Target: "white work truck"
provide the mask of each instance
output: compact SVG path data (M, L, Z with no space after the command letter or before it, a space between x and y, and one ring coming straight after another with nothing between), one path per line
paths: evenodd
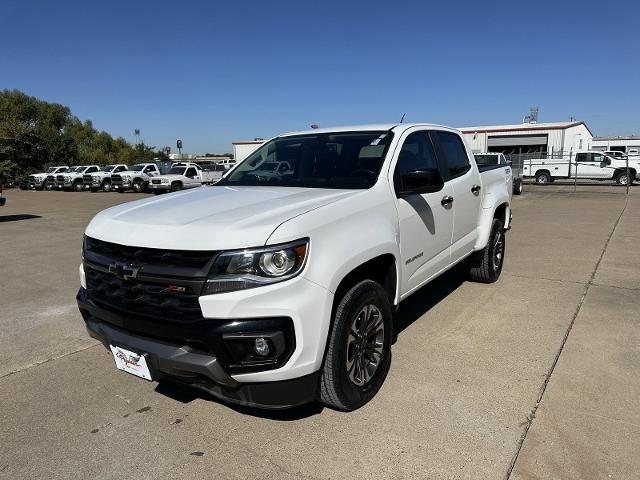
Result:
M120 173L127 170L128 166L124 164L116 164L114 165L106 165L97 171L83 175L83 183L85 189L94 192L101 190L108 192L112 191L111 174Z
M37 190L52 189L55 184L55 175L65 172L70 168L67 166L56 166L48 168L46 172L39 173L33 174L28 177L28 188Z
M91 174L98 171L100 167L97 165L89 165L87 166L79 166L71 168L65 172L55 176L56 182L55 187L60 190L70 190L80 192L84 190L83 177L86 174Z
M160 171L155 163L141 163L132 166L127 170L111 175L112 188L120 193L123 193L128 190L132 190L137 193L143 192L147 190L151 178L160 175Z
M205 175L201 167L193 163L178 163L172 165L171 169L166 173L153 178L148 185L149 190L155 194L178 191L184 189L199 187L206 182Z
M316 400L339 410L353 410L367 403L381 387L389 369L394 332L393 310L411 294L430 295L424 285L463 260L471 280L488 283L498 280L504 261L506 231L510 228L512 177L510 165L478 166L460 131L430 124L396 124L319 129L282 135L265 143L215 185L119 205L98 213L86 228L77 303L89 334L103 343L111 353L119 369L150 380L169 379L199 388L230 402L266 408L284 408ZM288 161L290 169L268 179L256 174L268 162Z
M640 161L613 157L606 155L601 151L577 151L564 158L539 159L525 160L523 164L523 176L535 178L537 183L544 184L552 182L556 179L614 180L619 185L631 184L636 179L640 179ZM627 161L629 169L627 173Z

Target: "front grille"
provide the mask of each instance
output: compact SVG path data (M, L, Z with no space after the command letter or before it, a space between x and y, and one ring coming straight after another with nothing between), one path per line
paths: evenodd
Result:
M122 280L111 274L87 268L85 274L88 295L90 299L103 308L121 313L171 321L192 321L202 318L202 314L199 304L198 299L203 282L197 283L200 288L193 288L193 285L180 285L179 281L167 279L165 284L144 282L139 280Z
M153 179L152 182L154 184L161 184L161 180L159 179Z
M88 174L84 174L86 175L83 175L83 182L86 183L92 183L93 177L92 179L92 175Z
M122 176L118 174L115 174L111 176L112 183L121 183L122 181Z
M57 175L56 177L56 181L59 183L64 183L65 180L63 175Z
M47 182L50 183L55 183L55 177L54 175L50 175L48 176L47 177Z
M28 179L30 183L36 183L36 177L34 176L29 176Z
M85 247L88 252L108 258L114 261L144 265L153 264L168 267L174 266L179 267L188 267L198 269L202 269L210 262L217 252L211 251L199 251L169 250L141 247L128 246L116 244L95 239L90 237L86 237Z

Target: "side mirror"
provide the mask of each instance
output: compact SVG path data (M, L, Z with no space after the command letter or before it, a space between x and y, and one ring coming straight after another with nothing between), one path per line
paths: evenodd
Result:
M444 186L444 182L440 173L437 169L426 169L422 170L418 170L410 171L402 175L397 193L398 198L415 194L431 193L440 191Z

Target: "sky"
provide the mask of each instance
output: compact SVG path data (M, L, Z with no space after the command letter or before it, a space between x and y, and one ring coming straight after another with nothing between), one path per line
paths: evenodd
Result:
M77 1L3 0L0 17L0 89L17 89L41 99L66 105L82 120L90 119L96 128L132 141L136 127L149 145L175 147L176 138L183 139L183 153L232 152L231 142L304 129L315 123L323 127L354 124L398 122L404 113L406 122L438 123L456 127L519 123L533 105L540 107L539 122L583 119L596 135L640 134L640 2L627 1L610 4L581 1L436 2L274 1Z

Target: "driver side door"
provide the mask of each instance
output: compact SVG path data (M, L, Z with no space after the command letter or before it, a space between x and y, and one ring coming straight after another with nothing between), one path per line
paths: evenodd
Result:
M420 194L414 194L398 197L403 175L411 171L439 168L432 142L426 130L412 131L405 137L398 155L393 175L394 188L396 192L400 239L400 249L402 265L402 292L404 297L421 286L448 266L450 262L450 251L453 228L453 203L447 201L453 198L453 190L450 184L445 183L443 189L437 192Z

